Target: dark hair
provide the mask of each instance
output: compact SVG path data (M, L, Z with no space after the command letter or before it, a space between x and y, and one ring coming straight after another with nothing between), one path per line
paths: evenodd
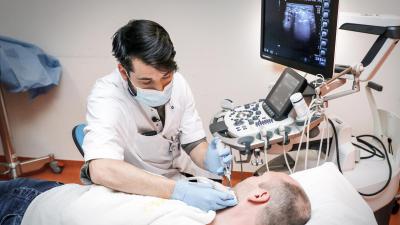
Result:
M311 216L311 207L310 202L306 194L303 189L299 186L292 183L286 181L282 181L282 182L270 185L265 183L261 183L260 187L266 186L263 188L267 189L271 196L269 201L266 205L258 214L259 220L255 223L258 225L303 225L307 223Z
M133 58L139 59L144 63L151 66L160 71L172 72L177 70L177 65L174 59L176 53L172 42L166 30L161 26L153 21L145 20L131 20L124 26L117 30L113 37L112 46L112 50L113 54L126 70L133 71L132 60Z

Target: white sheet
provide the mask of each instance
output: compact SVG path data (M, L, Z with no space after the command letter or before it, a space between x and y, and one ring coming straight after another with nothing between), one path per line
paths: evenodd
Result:
M311 220L306 224L309 225L377 225L373 212L368 205L352 186L337 169L337 167L332 163L326 163L319 167L311 169L305 171L301 171L291 175L295 179L301 184L310 199L312 210L312 215Z
M115 193L109 189L98 186L82 186L70 184L55 188L38 196L29 207L23 218L22 225L35 225L48 224L57 225L66 224L70 225L107 224L126 224L127 220L134 224L180 224L184 225L195 224L206 224L213 220L215 214L212 210L206 213L178 201L120 193ZM312 208L312 218L306 225L377 225L372 210L351 185L337 170L335 164L327 163L319 167L299 172L292 175L302 186L309 197Z
M128 224L141 225L197 225L208 224L215 218L215 211L204 212L199 209L189 206L180 201L163 199L147 196L134 195L116 192L104 187L95 185L86 186L71 184L54 188L38 196L29 206L23 218L22 225L124 225Z

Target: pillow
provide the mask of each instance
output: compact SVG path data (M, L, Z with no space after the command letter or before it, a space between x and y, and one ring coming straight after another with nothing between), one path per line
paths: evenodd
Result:
M291 175L296 180L299 182L310 199L312 211L311 218L306 225L345 225L349 224L354 225L377 225L377 223L372 210L356 190L345 178L338 170L335 164L329 162L315 168L297 172Z

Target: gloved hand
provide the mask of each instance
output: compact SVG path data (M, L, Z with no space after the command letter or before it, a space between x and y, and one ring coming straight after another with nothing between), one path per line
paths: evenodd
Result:
M214 137L208 147L204 163L206 169L211 172L220 176L224 174L224 169L225 165L229 166L231 164L232 158L229 148L225 148L221 145L217 144L221 140L218 138Z
M171 194L171 199L179 200L184 202L190 205L198 208L206 212L210 210L216 211L217 210L236 205L238 200L230 193L217 190L213 189L211 184L199 183L194 183L181 180L177 181L172 196Z

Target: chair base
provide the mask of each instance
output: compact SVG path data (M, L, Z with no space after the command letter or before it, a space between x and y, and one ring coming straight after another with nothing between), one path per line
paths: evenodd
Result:
M10 179L15 179L21 176L21 175L29 173L42 169L44 166L49 165L51 169L54 173L61 173L63 168L58 161L56 161L53 154L49 154L49 155L38 158L23 161L19 161L17 157L13 156L10 161L12 162L2 163L0 163L0 167L4 167L3 168L3 170L0 168L0 174L7 175L8 175Z

